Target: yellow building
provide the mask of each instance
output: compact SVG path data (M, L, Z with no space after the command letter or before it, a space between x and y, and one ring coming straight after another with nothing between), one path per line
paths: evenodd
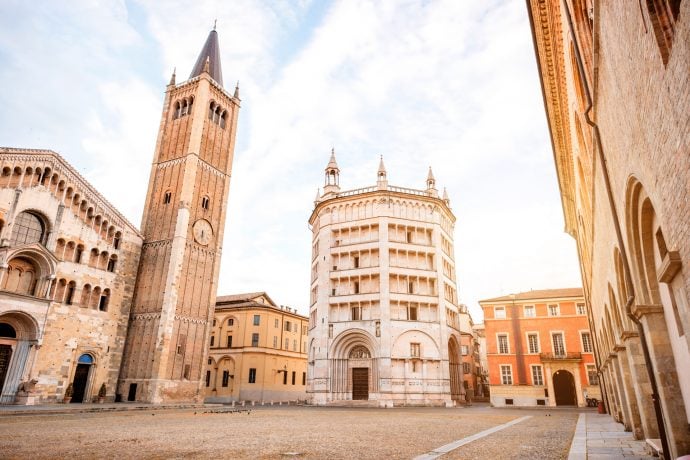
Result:
M208 358L206 366L204 392L206 402L254 401L261 402L299 400L306 400L307 334L308 319L289 307L277 306L265 292L257 292L217 297L210 338Z

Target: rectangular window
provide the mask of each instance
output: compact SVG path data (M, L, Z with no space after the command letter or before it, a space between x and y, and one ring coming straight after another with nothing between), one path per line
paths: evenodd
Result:
M498 344L498 353L503 354L508 354L509 352L508 335L506 334L501 334L497 336Z
M206 372L205 382L205 386L208 387L210 386L210 382L211 372L212 371L208 370Z
M297 351L297 340L295 339L293 339L293 351Z
M526 318L535 317L535 307L530 305L526 306L524 306L524 317Z
M234 324L234 319L230 318L229 320L228 318L228 326L233 326Z
M253 333L252 336L252 346L254 347L258 347L259 343L259 334L257 333Z
M249 370L249 374L248 383L255 383L256 381L256 369L254 368L250 368Z
M416 306L410 306L409 308L408 319L412 321L414 321L418 320L418 307Z
M461 345L461 353L463 356L467 355L469 350L467 345Z
M560 312L559 307L560 306L556 304L554 305L548 305L548 312L549 316L559 316Z
M277 344L278 338L279 337L275 336L273 338L273 348L278 348L278 342Z
M222 387L228 387L229 377L229 371L225 370L224 369L222 376Z
M540 352L538 336L536 333L530 333L527 335L528 341L528 345L529 353L534 354L538 353Z
M260 325L260 315L254 315L253 318L253 325L256 326Z
M506 314L505 307L495 307L494 310L494 318L497 319L504 319L506 318Z
M471 369L470 368L470 364L466 362L463 362L463 373L465 374L469 374Z
M215 338L212 334L210 337L210 347L213 347L214 346L214 342Z
M284 330L289 332L291 329L290 321L288 321L286 320L284 324Z
M410 343L410 355L413 357L420 357L421 355L421 348L420 343Z
M285 338L284 348L285 350L289 350L289 338Z
M296 383L296 371L292 371L292 385L295 385Z
M359 294L360 292L360 286L358 281L354 281L356 282L353 282L353 293L355 294Z
M414 282L408 282L408 292L409 294L413 294L414 292Z
M565 354L564 338L562 333L553 333L552 335L553 349L554 355L559 356L564 356Z
M277 318L275 319L274 320L274 328L279 328L279 319Z
M355 256L353 260L353 268L359 268L359 257L357 256Z
M232 335L228 335L227 338L227 348L231 348L232 346Z
M598 385L599 383L598 375L596 370L596 366L594 365L586 365L588 377L589 385Z
M586 314L586 310L585 305L584 303L577 303L576 306L576 310L578 315L584 315Z
M592 351L592 346L591 337L589 332L582 332L581 335L582 343L582 347L583 347L582 351L586 353L591 353Z
M302 375L302 384L303 386L306 385L306 372L303 372Z
M361 307L357 306L351 308L351 319L352 321L356 321L361 320Z
M287 385L287 370L283 370L282 373L283 371L283 384L286 385Z
M185 379L189 379L190 376L191 366L190 364L185 364L184 367L183 374L183 378Z
M532 377L533 385L538 386L543 386L544 384L543 378L542 367L537 365L533 365L535 366L532 366Z
M513 381L512 380L512 370L510 365L500 365L501 377L501 383L504 385L512 385Z

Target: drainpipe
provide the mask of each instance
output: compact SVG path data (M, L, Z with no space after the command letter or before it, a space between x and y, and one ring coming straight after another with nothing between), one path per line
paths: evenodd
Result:
M636 324L640 338L647 370L651 385L653 402L664 455L669 457L670 453L663 417L663 413L658 394L658 386L651 359L643 325L631 311L635 298L634 286L632 282L632 276L622 235L620 223L616 209L599 129L598 125L589 117L593 106L590 90L584 71L579 44L574 30L571 13L566 0L562 1L563 6L568 20L568 25L574 46L578 72L584 87L587 101L587 107L584 113L587 124L593 128L594 136L596 143L608 200L616 234L617 242L621 252L626 286L629 292L625 307L627 316Z

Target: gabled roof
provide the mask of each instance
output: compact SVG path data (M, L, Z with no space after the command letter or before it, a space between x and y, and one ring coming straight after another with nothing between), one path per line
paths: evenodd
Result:
M189 79L199 76L204 72L207 61L208 61L208 71L211 77L221 86L223 85L220 54L218 40L218 35L215 29L210 32L210 33L198 57L194 67L190 75Z
M19 162L18 167L22 162L41 161L47 162L50 168L61 176L61 179L65 180L68 186L75 187L81 195L90 202L99 206L104 216L111 223L115 222L122 227L127 227L136 235L141 236L139 229L135 226L109 202L69 163L59 154L51 150L43 149L35 149L8 147L0 147L0 155L2 155L8 160L14 159Z
M563 288L559 289L555 289L535 290L493 298L478 301L481 303L498 302L502 302L516 300L528 300L539 299L560 298L583 297L583 292L582 288Z
M222 296L218 296L215 303L251 303L258 302L257 299L263 297L269 302L270 306L276 307L277 306L273 300L268 296L266 292L253 292L249 293L244 293Z

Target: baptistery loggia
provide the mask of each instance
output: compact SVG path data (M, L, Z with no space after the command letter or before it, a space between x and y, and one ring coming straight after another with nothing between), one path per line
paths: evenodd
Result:
M342 404L368 404L390 407L402 405L440 405L451 406L464 399L463 378L460 351L460 326L453 246L454 218L446 192L440 198L430 168L424 191L388 185L385 167L381 159L375 186L346 191L340 191L338 166L333 151L326 170L323 194L318 193L309 222L313 232L307 392L311 403L317 405Z

